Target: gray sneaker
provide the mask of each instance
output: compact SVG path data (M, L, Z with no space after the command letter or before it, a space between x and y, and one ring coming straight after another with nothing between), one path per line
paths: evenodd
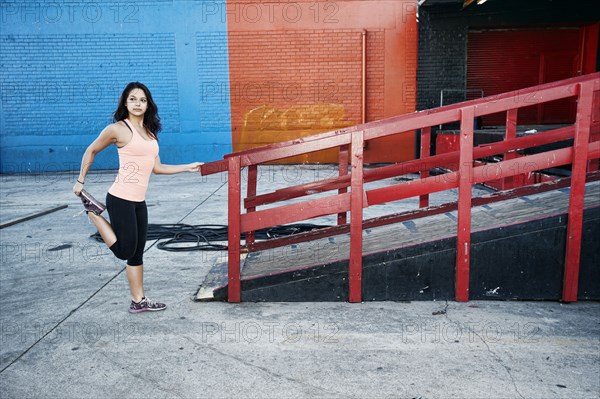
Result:
M148 311L158 311L166 309L166 305L162 303L155 302L145 297L138 303L132 301L129 307L128 311L131 313L138 313Z
M106 206L95 198L85 190L82 190L79 196L84 206L86 212L91 212L97 215L99 215L106 210Z

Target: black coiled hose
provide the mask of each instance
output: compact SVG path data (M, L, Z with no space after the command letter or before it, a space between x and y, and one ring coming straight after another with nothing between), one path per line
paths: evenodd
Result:
M162 250L175 252L190 251L223 251L228 249L228 245L219 243L228 241L228 227L225 225L210 225L162 224L148 224L147 240L158 240L157 248ZM255 232L255 239L260 240L264 240L296 234L326 227L328 226L309 224L294 224L288 225L278 226L266 229L262 229ZM91 236L101 243L103 241L98 232ZM245 234L241 234L241 239L245 239Z

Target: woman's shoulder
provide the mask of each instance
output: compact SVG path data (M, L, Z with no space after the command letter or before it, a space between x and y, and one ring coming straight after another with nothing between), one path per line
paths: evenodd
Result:
M129 131L129 127L128 129L126 122L123 120L119 120L121 121L117 121L106 126L107 129L120 130L124 129L128 131Z
M106 126L103 131L104 132L111 135L118 135L124 133L129 133L130 131L124 121L117 121Z
M123 121L117 121L117 122L110 124L105 127L100 135L105 137L111 141L119 147L123 146L125 144L130 141L131 137L131 133Z

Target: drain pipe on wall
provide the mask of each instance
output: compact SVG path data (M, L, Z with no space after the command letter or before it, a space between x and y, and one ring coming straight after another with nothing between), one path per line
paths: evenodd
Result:
M361 119L361 123L366 123L366 37L367 31L362 29L362 81L361 98L362 102Z

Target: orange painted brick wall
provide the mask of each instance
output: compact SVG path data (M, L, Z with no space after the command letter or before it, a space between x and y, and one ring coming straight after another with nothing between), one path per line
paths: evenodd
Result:
M385 50L385 33L383 29L378 30L370 30L367 32L366 55L366 64L367 68L366 79L366 103L367 107L366 116L366 122L381 119L385 117L384 108L384 94Z
M284 1L267 4L261 1L238 0L228 2L226 13L228 20L231 112L233 150L236 151L337 129L361 123L362 101L362 31L366 30L366 122L415 111L416 46L416 26L414 2L406 1L367 0L363 1L345 0L336 2L315 0ZM367 162L387 162L411 159L414 155L413 133L407 133L395 138L370 142L365 153ZM337 162L337 150L333 150L285 160L289 162Z

